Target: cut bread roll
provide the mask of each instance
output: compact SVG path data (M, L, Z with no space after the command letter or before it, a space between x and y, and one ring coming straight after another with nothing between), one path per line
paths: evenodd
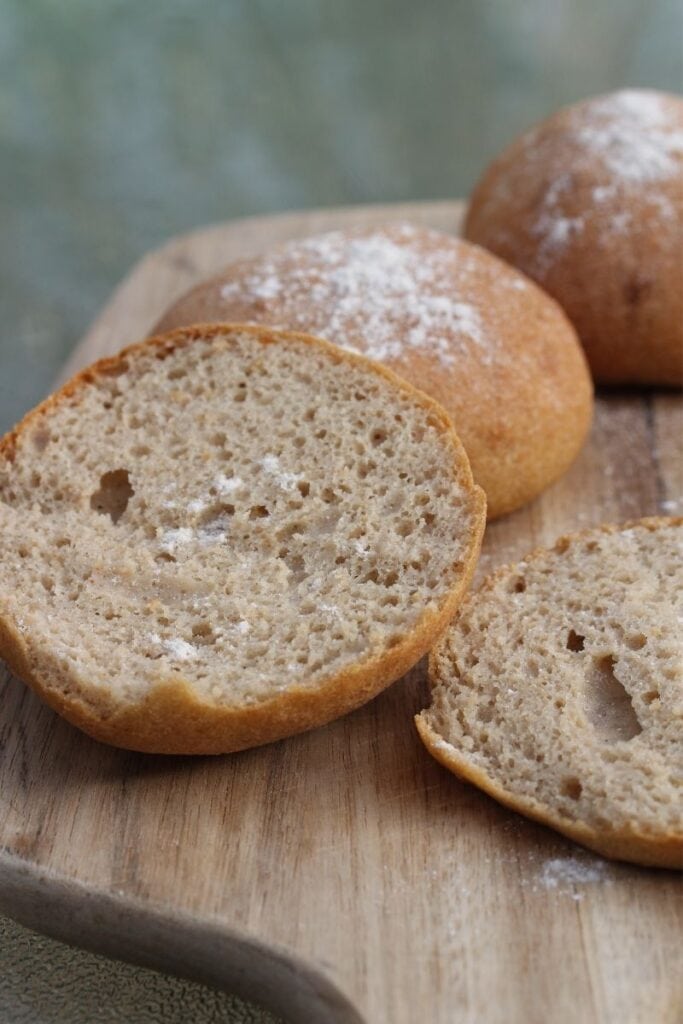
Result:
M147 752L216 753L243 749L322 724L362 704L411 667L427 651L453 614L473 572L485 522L485 503L449 419L434 402L377 365L313 338L245 327L221 326L183 331L143 342L81 373L31 414L0 444L0 650L12 669L67 719L101 741Z
M665 867L683 867L683 572L682 565L683 519L650 518L618 527L603 527L559 540L552 549L534 552L525 562L501 569L465 600L454 622L430 656L432 704L415 719L421 736L433 756L458 776L477 785L505 805L546 824L607 857Z
M593 413L592 383L578 338L559 306L530 280L479 247L440 232L402 223L390 223L372 228L331 232L286 243L254 258L233 263L216 277L192 289L169 309L156 329L161 331L202 322L239 321L307 331L383 363L438 401L452 419L470 460L474 477L486 493L489 518L496 518L529 502L567 470L583 444Z

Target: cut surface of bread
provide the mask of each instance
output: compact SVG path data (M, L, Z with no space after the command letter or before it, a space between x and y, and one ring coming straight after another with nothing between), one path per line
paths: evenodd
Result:
M415 719L425 746L443 765L508 806L550 826L605 856L656 866L683 868L683 519L652 518L614 527L604 527L560 539L552 549L534 552L527 560L493 573L476 593L470 594L430 657L431 706Z
M496 518L530 501L565 472L580 450L590 424L593 406L592 383L578 338L560 307L528 278L479 247L437 231L399 222L363 229L334 231L288 242L254 258L235 262L214 278L192 289L167 311L156 330L166 330L196 323L230 320L307 331L379 361L437 400L451 417L471 463L474 478L486 493L489 518Z
M323 723L363 703L403 673L423 655L450 619L474 569L485 521L484 495L473 483L466 456L448 418L436 403L369 361L303 335L224 325L181 331L142 343L87 369L31 414L0 444L0 651L12 669L69 720L100 740L148 752L215 753L250 747Z

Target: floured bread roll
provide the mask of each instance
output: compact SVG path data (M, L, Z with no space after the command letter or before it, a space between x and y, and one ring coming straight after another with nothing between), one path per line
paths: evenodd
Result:
M530 275L561 304L578 331L595 378L604 383L683 384L683 98L647 90L627 90L585 101L560 111L520 137L487 169L472 195L465 227L465 235Z
M526 504L566 470L582 445L592 416L592 384L577 337L558 306L526 278L481 249L442 233L404 224L389 224L371 229L332 232L287 243L256 258L234 263L212 280L192 290L172 306L158 324L158 331L200 322L231 321L252 322L308 331L383 363L442 404L452 418L470 460L474 476L486 493L490 519Z

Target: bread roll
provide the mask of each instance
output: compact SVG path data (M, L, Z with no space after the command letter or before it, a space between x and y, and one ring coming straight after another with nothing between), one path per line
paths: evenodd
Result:
M661 867L683 868L683 524L683 519L652 518L616 527L603 527L560 539L552 549L535 552L519 564L500 569L467 599L429 660L433 704L416 719L427 749L446 767L511 808L548 825L605 856Z
M683 98L647 90L627 90L585 101L560 111L520 137L493 162L474 189L465 224L465 237L482 245L528 274L562 305L578 331L596 381L607 383L682 385L683 381Z
M463 448L442 408L388 371L315 338L251 328L222 326L184 331L149 340L87 369L30 414L0 445L0 652L12 669L67 719L97 739L128 748L161 753L219 753L242 749L312 728L361 705L412 666L428 649L452 616L472 574L485 525L484 495L474 484Z
M308 331L381 362L436 399L451 416L471 462L474 478L486 491L489 517L493 519L530 501L567 469L584 441L592 414L592 383L576 336L560 309L529 280L480 249L442 233L401 223L364 230L337 231L284 244L257 258L234 263L214 279L193 289L170 308L156 329L165 330L194 323L227 320L260 323Z

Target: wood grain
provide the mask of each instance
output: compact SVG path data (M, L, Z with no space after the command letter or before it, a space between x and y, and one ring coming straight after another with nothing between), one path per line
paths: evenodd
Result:
M293 1021L380 1024L608 1024L675 1024L683 1015L681 936L683 907L675 875L602 862L549 831L518 817L443 771L423 750L411 720L426 698L422 665L368 706L322 730L230 757L192 759L143 756L99 746L56 717L6 671L0 684L0 908L36 928L114 955L184 973L260 1000ZM532 505L488 527L480 573L580 526L681 509L683 413L679 396L615 392L600 397L592 437L570 473ZM237 255L249 255L275 241L341 225L367 224L398 216L457 232L461 205L441 203L309 212L215 226L178 239L145 258L124 281L69 363L67 372L142 337L175 296ZM566 859L584 868L585 882L571 882L562 868Z

